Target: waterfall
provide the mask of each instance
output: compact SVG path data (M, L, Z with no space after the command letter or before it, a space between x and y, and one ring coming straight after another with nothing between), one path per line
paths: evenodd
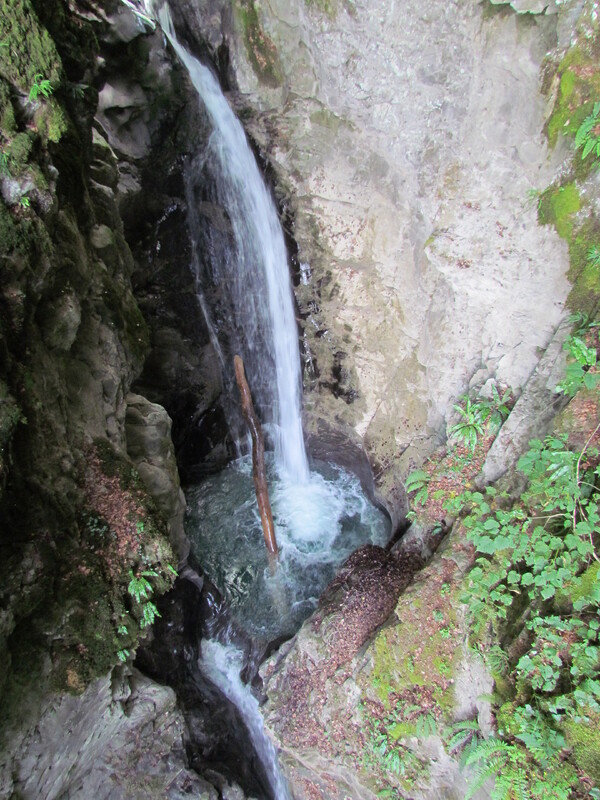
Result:
M299 485L310 479L301 423L301 376L298 337L285 243L273 198L268 190L240 123L231 109L212 71L188 52L177 40L168 8L163 5L157 15L162 28L188 72L209 118L212 130L207 150L190 168L201 176L205 170L211 174L211 202L195 203L193 180L188 182L188 212L192 236L206 214L218 217L217 238L225 231L233 246L226 252L220 250L210 261L211 280L222 300L228 331L227 361L232 360L235 351L242 356L255 402L264 422L272 424L278 472Z

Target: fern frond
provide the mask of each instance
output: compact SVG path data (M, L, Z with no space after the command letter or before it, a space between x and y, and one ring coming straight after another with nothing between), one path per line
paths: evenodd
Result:
M470 753L468 758L465 762L465 766L471 766L479 762L489 760L494 756L502 752L504 759L510 758L513 749L510 745L498 738L493 737L486 740L482 740L474 750Z
M495 760L494 763L491 762L476 770L473 781L467 788L464 800L470 800L479 789L491 778L497 778L498 770Z
M470 740L480 731L478 720L464 720L453 725L450 730L452 734L447 743L448 750L451 752L465 744Z

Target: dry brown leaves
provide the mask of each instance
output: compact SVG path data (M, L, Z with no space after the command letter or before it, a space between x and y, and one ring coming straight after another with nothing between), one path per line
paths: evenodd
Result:
M89 450L84 477L84 493L90 508L109 525L111 535L106 545L97 551L104 561L111 578L116 579L122 574L124 565L131 563L141 550L143 525L141 521L145 515L143 507L131 492L123 489L117 476L107 476L104 471L100 459L95 451Z

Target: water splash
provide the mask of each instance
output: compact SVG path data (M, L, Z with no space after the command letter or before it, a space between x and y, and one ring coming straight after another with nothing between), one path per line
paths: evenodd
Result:
M274 521L280 553L276 572L272 575L264 545L261 524L255 500L250 461L247 457L231 464L223 471L187 491L188 511L186 530L194 554L226 600L229 609L239 625L251 636L264 641L293 635L314 609L323 590L334 577L339 566L357 547L367 542L383 546L389 538L390 527L388 518L366 498L357 479L339 467L323 463L318 465L320 471L313 471L308 482L299 486L286 479L279 479L273 467L267 462Z
M226 100L213 73L186 50L177 39L168 8L164 4L156 13L162 28L188 72L210 120L212 129L207 150L190 167L188 178L188 201L192 235L201 228L207 205L221 222L210 235L232 243L233 252L218 252L210 264L212 282L221 296L226 295L228 351L229 360L236 351L243 357L248 378L260 414L264 422L273 422L276 458L279 472L298 484L307 482L309 475L301 422L301 378L298 333L295 317L285 243L274 202L266 186L242 127ZM205 171L210 173L213 196L210 203L195 198L196 187L206 191Z

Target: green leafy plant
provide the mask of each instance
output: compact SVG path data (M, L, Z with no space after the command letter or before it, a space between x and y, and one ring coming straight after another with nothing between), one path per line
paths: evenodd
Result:
M546 800L550 796L556 800L568 800L571 794L572 782L568 776L563 776L557 769L553 774L551 790L544 771L535 767L528 758L526 752L518 746L495 737L485 740L480 740L465 758L464 766L474 768L475 775L465 795L465 800L469 800L492 777L495 782L490 794L491 800L511 800L515 798L522 800Z
M600 245L594 245L589 248L587 255L587 261L592 267L597 269L600 268Z
M407 731L414 732L416 728L422 732L416 735L426 736L435 735L438 726L433 714L419 715L420 707L414 704L401 703L393 709L383 718L369 720L369 729L364 756L364 763L369 772L380 771L393 775L406 786L411 785L423 768L423 764L411 749L403 743L402 738ZM386 788L380 796L388 796ZM397 796L397 790L393 790L392 796ZM389 774L384 780L390 781Z
M479 742L481 735L479 724L477 720L463 720L450 725L444 732L444 741L449 752L457 751L469 745L476 744Z
M599 323L592 319L589 314L582 312L577 312L571 315L568 320L572 327L572 335L582 337L589 333L591 329L599 326ZM588 255L588 260L592 260L593 256L591 252L598 248L600 258L600 248L593 247L595 248L590 248Z
M592 113L586 117L577 130L575 138L575 149L583 148L581 156L582 160L591 154L598 159L595 164L596 168L600 166L600 102L596 102L593 107Z
M575 772L562 768L567 745L560 727L569 719L580 721L600 712L600 561L595 550L595 538L600 528L600 511L597 486L600 478L600 453L591 444L600 429L600 423L591 433L581 451L569 451L566 435L531 441L529 450L519 459L518 468L529 482L518 503L508 506L506 495L489 486L484 492L467 492L445 505L455 512L468 511L462 522L479 555L470 573L463 598L477 624L500 626L514 604L529 610L523 621L527 645L511 668L508 656L497 644L483 653L495 675L512 675L519 688L519 697L500 736L479 745L466 761L475 768L476 778L468 797L493 774L497 778L492 798L512 798L507 787L514 786L520 799L529 800L546 797L549 790L543 771L557 775L551 783L552 798L571 798Z
M130 654L128 649L124 649L117 651L117 656L122 663L126 662Z
M439 673L444 677L449 678L452 673L452 666L446 661L443 660L438 663L437 668Z
M1 150L0 153L0 173L1 173L8 177L11 174L10 169L10 156L8 152Z
M491 387L491 396L488 398L480 397L477 401L477 408L479 416L482 422L488 422L498 427L506 420L510 413L510 405L512 398L512 390L509 388L505 388L500 395L497 387L494 383Z
M416 492L413 502L422 505L426 504L428 497L428 484L431 476L423 470L416 470L409 474L405 482L405 488L407 493Z
M152 625L156 617L160 617L160 614L154 603L148 602L143 605L142 610L143 614L139 625L143 628Z
M142 628L150 626L160 614L155 604L149 600L153 593L153 587L147 579L149 577L158 577L158 573L154 570L145 570L135 576L131 569L129 572L130 580L128 587L128 592L142 607L142 617L139 624Z
M438 727L436 718L431 714L427 714L419 717L416 724L416 733L419 738L427 738L438 734Z
M497 675L503 675L509 670L509 660L507 655L501 647L497 645L493 645L484 653L484 659L492 672Z
M26 209L30 208L31 203L30 198L26 195L22 195L19 199L19 204L21 208Z
M38 72L35 76L29 92L29 100L33 102L37 101L37 100L40 95L45 98L49 98L53 92L53 88L50 81L44 78L42 74Z
M81 100L85 98L85 84L69 84L69 91L72 97L76 99Z
M581 336L573 335L565 342L564 349L569 353L565 377L556 387L556 392L572 396L582 387L589 389L594 388L600 380L600 374L595 370L597 363L597 355L596 348L588 345Z
M476 614L491 606L500 618L505 619L514 598L526 592L530 599L542 602L551 598L593 555L592 533L600 518L595 503L590 503L587 488L595 476L582 467L585 452L577 453L566 449L566 436L531 441L529 451L518 461L518 467L531 482L522 500L538 510L531 516L524 505L491 511L490 501L495 497L495 490L488 486L486 493L468 492L458 499L458 508L464 500L470 504L470 512L464 521L468 537L481 555L469 576L473 592L468 596ZM487 559L502 553L502 557Z
M455 404L453 407L459 414L461 418L457 423L449 428L448 432L450 438L464 444L474 451L477 443L478 437L483 434L483 421L481 408L477 405L467 396L463 396L463 405Z
M154 577L158 574L153 570L147 570L138 575L134 575L133 571L129 570L130 580L128 587L129 594L139 603L141 603L152 596L153 592L152 586L147 579L147 577Z

